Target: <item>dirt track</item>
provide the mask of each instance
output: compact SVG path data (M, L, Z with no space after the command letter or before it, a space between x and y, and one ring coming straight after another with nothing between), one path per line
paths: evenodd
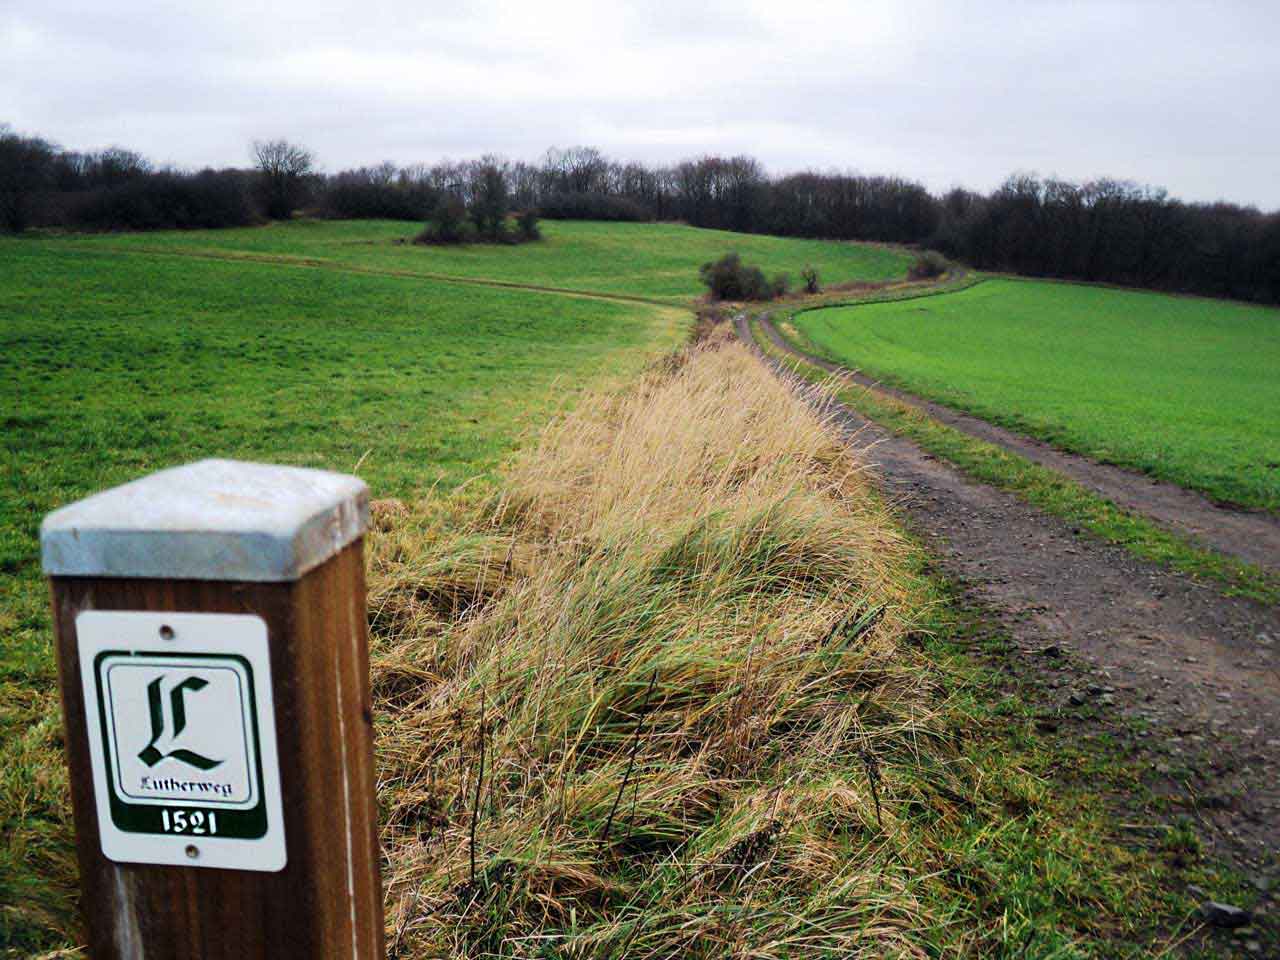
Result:
M1219 591L1135 558L1125 550L1096 540L1004 491L973 481L908 440L895 436L838 403L829 412L880 475L883 487L947 573L996 618L1025 654L1017 668L1034 670L1048 693L1043 715L1046 730L1098 730L1129 740L1154 789L1172 798L1198 821L1211 852L1230 861L1271 894L1266 925L1274 924L1280 891L1280 675L1280 609L1222 595ZM1274 570L1280 562L1279 549L1254 555ZM739 336L752 343L744 318L737 319ZM1134 733L1126 718L1148 725L1145 733ZM1083 669L1063 670L1064 659L1077 661ZM1164 511L1179 500L1161 498Z
M847 375L856 382L921 409L935 419L972 436L994 444L1065 475L1128 510L1144 515L1165 526L1186 534L1217 551L1280 573L1280 519L1265 513L1218 505L1199 493L1131 471L1059 450L1045 443L891 387L803 351L786 341L766 318L761 325L776 346L828 371Z

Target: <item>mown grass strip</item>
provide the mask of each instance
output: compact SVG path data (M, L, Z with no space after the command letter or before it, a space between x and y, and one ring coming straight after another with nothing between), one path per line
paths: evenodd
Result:
M805 299L803 303L788 313L788 318L792 320L807 312L847 306L863 306L872 304L901 302L958 292L975 286L988 279L984 274L964 271L956 273L949 273L935 281L922 281L904 280L861 292L853 292L836 290Z
M836 392L839 400L898 434L912 440L932 454L944 458L972 478L1011 491L1028 502L1142 558L1189 575L1222 585L1226 594L1243 596L1265 603L1280 603L1280 579L1257 567L1211 551L1140 516L1127 511L1059 473L937 421L915 407L867 388L848 384ZM772 345L755 317L749 322L754 342L766 355L785 364L787 369L811 383L830 379L831 374Z

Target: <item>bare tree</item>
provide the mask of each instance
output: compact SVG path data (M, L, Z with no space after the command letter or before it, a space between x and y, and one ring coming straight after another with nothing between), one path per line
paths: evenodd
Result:
M312 153L305 148L284 140L253 141L252 152L262 178L261 183L267 215L275 219L288 219L296 208L305 201L310 178L314 172L314 158Z
M152 165L139 153L116 145L103 150L95 156L96 176L101 185L113 186L144 175L152 171Z
M544 157L542 167L547 186L551 192L578 193L604 192L608 163L604 156L597 148L585 146L576 146L567 148L549 148Z

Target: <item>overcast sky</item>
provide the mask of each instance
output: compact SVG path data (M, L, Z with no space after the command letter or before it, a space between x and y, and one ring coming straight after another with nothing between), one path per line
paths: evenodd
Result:
M403 163L495 153L534 160L550 145L591 144L622 160L671 161L706 152L751 153L776 172L813 168L903 174L939 191L957 183L988 190L1015 169L1080 179L1106 174L1153 183L1189 200L1226 199L1280 209L1280 2L1089 0L970 2L752 0L733 2L433 2L429 0L166 0L0 0L0 121L81 150L119 144L181 166L245 164L251 138L286 137L311 146L327 171L388 160Z

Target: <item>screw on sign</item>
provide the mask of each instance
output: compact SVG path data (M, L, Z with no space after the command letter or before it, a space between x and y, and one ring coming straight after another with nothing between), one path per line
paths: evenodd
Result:
M356 478L318 471L225 461L204 461L149 476L63 508L47 517L41 533L44 566L51 583L87 942L91 957L307 958L378 958L383 952L381 896L378 872L362 538L367 526L367 488Z

